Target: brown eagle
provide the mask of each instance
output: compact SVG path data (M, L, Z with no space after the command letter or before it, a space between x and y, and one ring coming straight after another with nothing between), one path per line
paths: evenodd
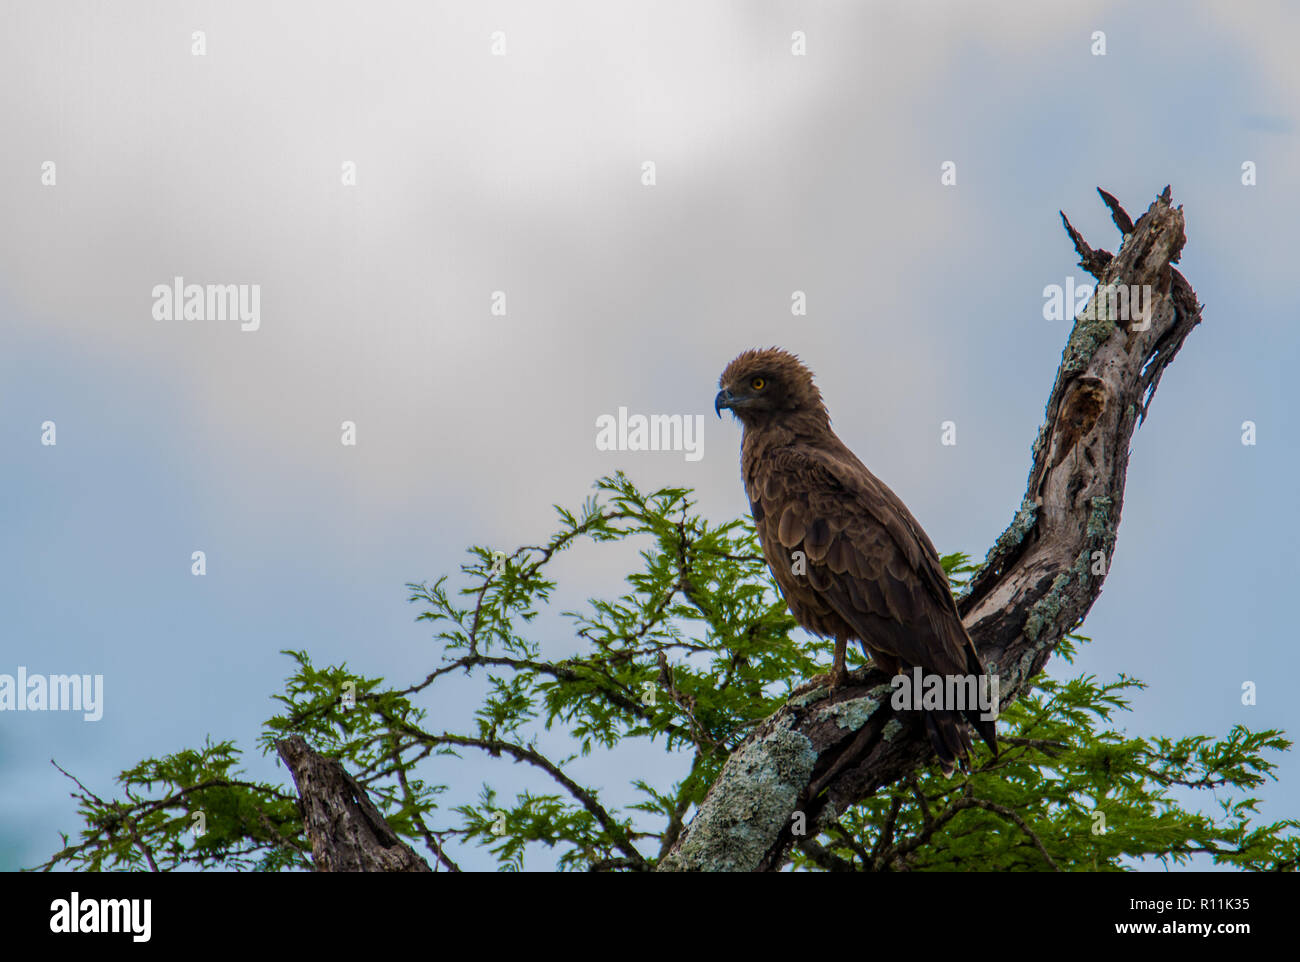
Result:
M900 499L864 466L831 429L829 415L810 371L791 353L773 348L744 352L727 366L720 379L714 410L730 409L744 426L741 456L743 480L767 563L795 619L810 632L836 639L830 688L846 683L845 650L849 639L857 639L873 662L890 675L920 669L924 678L930 675L982 676L983 667L959 614L933 543ZM997 754L995 726L970 705L963 712L947 706L923 712L928 736L946 771L967 757L970 743L960 716L964 715Z

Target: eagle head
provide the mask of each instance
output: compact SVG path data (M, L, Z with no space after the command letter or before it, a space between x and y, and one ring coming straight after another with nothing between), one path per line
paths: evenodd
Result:
M828 422L825 406L811 373L796 356L776 347L745 351L728 364L719 380L720 390L715 398L715 410L720 418L722 408L727 408L748 427L754 426L800 414L818 414Z

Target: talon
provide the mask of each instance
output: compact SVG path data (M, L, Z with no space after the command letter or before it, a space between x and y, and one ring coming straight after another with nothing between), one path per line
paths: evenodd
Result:
M833 690L844 687L848 679L845 673L833 670L829 673L820 673L811 677L801 688L825 688Z

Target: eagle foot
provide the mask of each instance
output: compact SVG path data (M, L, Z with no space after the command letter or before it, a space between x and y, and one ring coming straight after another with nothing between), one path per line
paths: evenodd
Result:
M833 691L845 687L851 682L855 680L852 673L841 667L837 667L830 672L816 675L809 679L804 687L811 688L823 687Z

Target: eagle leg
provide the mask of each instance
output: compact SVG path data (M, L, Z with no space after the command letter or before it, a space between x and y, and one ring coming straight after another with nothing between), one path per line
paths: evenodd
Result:
M846 656L847 638L843 636L836 636L834 662L829 683L829 688L836 689L844 686L847 681Z

